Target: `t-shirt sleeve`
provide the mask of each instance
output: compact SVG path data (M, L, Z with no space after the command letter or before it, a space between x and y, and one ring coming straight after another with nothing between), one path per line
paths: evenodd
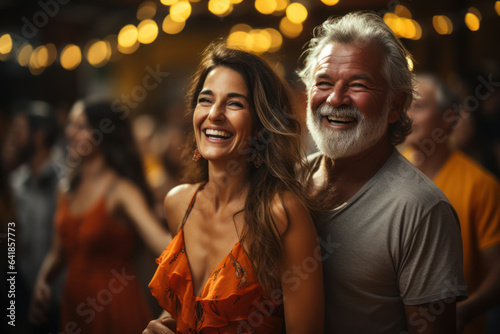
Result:
M422 217L411 234L403 238L401 262L398 269L398 283L404 305L417 305L439 300L458 301L466 298L467 292L463 271L462 244L460 228L457 215L452 207L448 202L441 200L431 208L429 212Z
M483 250L500 242L500 184L493 178L485 177L479 185L473 190L474 211L473 213L477 228L478 247Z

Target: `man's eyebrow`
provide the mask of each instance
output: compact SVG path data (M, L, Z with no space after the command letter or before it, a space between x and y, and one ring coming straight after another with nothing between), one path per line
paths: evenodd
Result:
M368 75L360 73L352 75L350 79L353 80L365 80L372 84L373 84L373 80Z
M331 76L329 75L325 72L320 72L315 75L315 79L331 79Z

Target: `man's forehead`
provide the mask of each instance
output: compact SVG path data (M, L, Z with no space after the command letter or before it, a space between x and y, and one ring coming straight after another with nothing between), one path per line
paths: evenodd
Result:
M326 45L320 52L318 56L316 66L313 74L315 75L322 72L328 71L328 68L331 64L338 65L344 64L350 67L354 66L358 70L369 73L379 72L381 70L380 61L380 50L375 43L364 43L361 47L355 43L343 43L333 42Z

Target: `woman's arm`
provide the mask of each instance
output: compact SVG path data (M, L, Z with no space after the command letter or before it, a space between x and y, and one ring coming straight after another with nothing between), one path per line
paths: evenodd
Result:
M143 195L137 187L132 183L128 181L120 181L113 192L112 196L116 200L118 205L122 207L133 223L142 239L155 254L160 255L172 239L171 234L161 225L148 205ZM109 199L113 202L113 198Z
M53 238L51 248L45 258L37 277L30 305L29 316L30 322L40 325L47 322L46 315L50 305L51 294L50 283L58 276L65 264L65 256L63 247L60 238L58 229L54 227Z
M316 230L308 211L295 195L286 194L283 199L283 205L274 205L275 218L279 225L287 227L282 234L282 240L284 248L284 254L281 281L283 292L286 328L288 334L323 333L324 319L324 301L321 250L317 238Z

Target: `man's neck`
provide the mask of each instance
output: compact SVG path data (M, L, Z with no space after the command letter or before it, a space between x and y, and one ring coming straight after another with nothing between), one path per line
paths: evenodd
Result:
M432 152L422 151L418 146L412 145L413 150L413 154L411 158L413 164L423 173L429 178L432 179L436 176L443 166L451 154L452 150L447 142L439 144L437 142Z
M369 149L355 156L333 160L325 157L324 168L328 182L328 186L335 189L338 205L342 204L358 192L380 169L394 152L394 148L389 142L387 138L384 138Z

